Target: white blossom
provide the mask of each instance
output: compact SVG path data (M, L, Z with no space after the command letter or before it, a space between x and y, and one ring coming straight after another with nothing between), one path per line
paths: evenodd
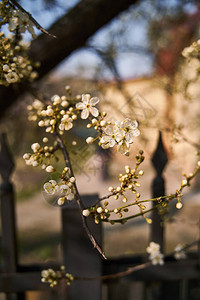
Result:
M8 83L12 83L17 82L19 78L16 72L11 72L7 74L6 73L5 77Z
M183 205L180 201L176 203L176 207L177 209L181 209L183 206Z
M48 138L46 137L44 137L43 140L44 143L47 143L48 142Z
M75 194L74 193L73 188L71 188L71 182L65 182L61 183L59 187L61 192L65 194L65 197L68 199L66 200L70 200L70 201L74 199ZM73 178L72 176L71 178Z
M40 127L44 127L45 126L45 122L42 120L41 119L38 123L39 128Z
M88 209L86 209L82 211L83 216L88 217L90 213Z
M101 137L100 142L102 144L102 148L106 149L110 147L113 147L116 143L120 142L123 138L123 132L121 131L120 130L118 126L114 125L109 125L104 128L103 129L104 135Z
M147 253L150 253L148 254L153 255L159 252L160 252L160 245L154 242L150 242L149 246L146 248Z
M74 183L75 181L75 177L71 177L70 180L71 183Z
M28 14L17 9L12 11L12 18L10 18L9 25L9 29L10 31L14 31L14 30L18 29L20 33L25 33L26 30L28 30L31 34L34 39L36 36L34 30L34 25L32 21L29 18Z
M98 207L97 210L97 211L99 214L103 212L103 211L102 207Z
M40 100L36 99L33 101L32 107L37 110L41 109L43 106L43 104Z
M36 167L40 164L36 161L33 161L32 166L34 167Z
M26 160L25 161L27 165L31 166L33 164L34 160L33 156L30 156L30 158Z
M64 130L68 131L69 130L73 127L73 122L72 118L71 118L66 114L62 117L61 122L59 126L59 129L63 131Z
M57 202L59 206L63 205L65 202L65 197L62 197L58 199Z
M63 107L67 107L69 104L70 103L66 100L63 100L61 103L62 108Z
M68 192L66 196L67 200L71 201L72 200L73 200L75 196L73 192L70 190L70 192Z
M87 119L88 118L90 113L95 117L96 117L100 114L99 113L98 109L94 107L99 101L100 100L96 97L90 98L92 97L88 94L83 94L82 97L82 102L77 103L76 106L77 109L82 110L81 114L81 118L83 119Z
M125 119L125 120L119 123L118 124L121 129L124 133L124 137L127 143L133 143L134 137L138 136L140 133L140 132L137 127L138 127L138 124L136 120L132 120L128 118Z
M40 144L38 143L33 143L31 146L31 148L35 154L40 148Z
M46 115L49 116L53 116L53 112L54 113L52 108L48 108L46 111Z
M57 105L61 103L61 98L57 95L55 95L51 97L51 101L53 102L53 105Z
M26 160L30 159L31 155L30 153L26 153L23 155L23 159Z
M183 245L181 244L179 244L175 247L174 252L175 250L174 257L176 260L184 259L186 258L186 254L183 248Z
M50 165L48 165L45 170L47 170L45 171L50 173L55 171L54 167Z
M120 153L125 154L129 153L130 146L133 142L134 138L140 134L140 132L137 127L138 127L138 125L137 121L126 118L124 121L120 122L121 121L116 121L115 124L110 124L103 128L103 134L100 140L101 146L104 150L115 145L117 145L117 149Z
M150 259L152 260L152 264L155 265L163 265L164 263L164 255L161 253L159 252L154 255L150 255Z
M3 65L3 70L4 72L8 72L10 69L8 65L6 64Z
M89 136L86 140L87 145L88 144L92 144L94 142L94 138L90 137Z
M57 190L58 191L59 188L57 182L54 180L49 180L49 182L46 182L43 187L46 193L50 194L54 194Z
M149 255L149 259L150 259L153 265L163 265L164 263L164 256L160 251L160 245L154 242L150 242L149 246L146 249L147 253L151 254Z

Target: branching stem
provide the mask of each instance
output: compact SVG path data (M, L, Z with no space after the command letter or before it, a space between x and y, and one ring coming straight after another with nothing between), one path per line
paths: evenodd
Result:
M21 12L22 10L22 12L27 14L29 18L33 23L36 27L38 29L42 32L54 38L56 38L56 36L51 34L46 30L35 20L31 14L27 11L15 0L9 0L9 2L12 7L17 7Z
M94 237L91 233L87 223L86 217L83 216L82 212L84 208L79 192L77 186L75 181L74 185L75 191L75 196L76 200L80 213L81 216L84 229L86 232L93 245L106 260L106 257L100 246L99 246ZM74 177L74 175L70 159L69 154L63 141L59 133L55 131L55 135L58 145L60 148L63 154L65 163L68 168L69 168L71 177Z

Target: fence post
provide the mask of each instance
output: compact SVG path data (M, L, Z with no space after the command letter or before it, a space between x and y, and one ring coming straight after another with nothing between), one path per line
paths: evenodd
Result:
M0 144L1 148L0 153L0 173L2 178L2 182L0 187L1 209L2 236L2 258L3 262L2 271L6 273L15 273L17 270L17 263L18 265L17 256L18 251L17 248L16 222L15 211L15 203L14 196L13 185L10 180L10 178L14 168L14 163L11 155L9 151L7 143L6 134L2 133L0 137ZM16 294L7 294L7 300L20 299L24 299L24 293L20 293Z
M159 137L157 147L153 155L152 159L152 163L156 172L156 176L153 181L152 186L152 196L153 198L165 195L165 183L164 179L162 175L164 169L168 161L167 154L163 144L161 131L160 133L159 131ZM161 251L164 251L164 228L163 223L157 209L154 209L152 213L151 238L150 236L152 242L153 241L161 245ZM153 206L156 206L157 202L153 202Z
M158 143L154 153L152 157L152 163L156 172L156 176L152 183L152 197L154 198L159 197L165 195L165 183L164 179L162 175L164 169L168 161L167 154L163 144L161 131L159 133ZM159 244L161 248L161 252L164 252L164 226L160 215L159 214L157 209L155 208L152 213L152 220L150 236L150 240L155 242ZM161 282L157 281L158 282L153 282L146 286L146 293L145 299L159 300L164 298L164 290ZM157 202L153 202L153 207L157 206Z
M62 215L62 224L63 250L64 262L67 272L75 276L82 277L96 277L101 276L102 268L102 260L101 256L98 252L93 246L86 233L83 227L81 218L79 210L76 202L72 202L69 206L63 207L61 211ZM74 281L68 289L67 294L67 300L80 300L78 299L87 300L101 300L101 281L97 280L91 281L82 280L80 281ZM101 223L97 225L92 218L88 217L87 219L89 228L100 246L101 244L102 236ZM85 207L88 207L94 204L98 199L97 195L86 195L81 197Z

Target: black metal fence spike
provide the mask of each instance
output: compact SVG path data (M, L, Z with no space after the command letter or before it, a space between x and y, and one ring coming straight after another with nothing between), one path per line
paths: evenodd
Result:
M2 177L3 181L9 181L9 179L14 168L14 164L13 159L8 146L6 133L1 133L0 138L0 173Z
M152 163L158 175L161 175L168 161L167 153L165 148L163 144L162 138L162 134L163 133L159 132L159 137L157 147L152 157Z

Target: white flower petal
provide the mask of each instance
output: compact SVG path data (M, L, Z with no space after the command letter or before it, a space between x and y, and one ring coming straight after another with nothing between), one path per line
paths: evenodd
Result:
M69 122L66 124L65 125L65 129L66 131L71 129L73 127L73 123Z
M113 127L111 126L106 126L103 130L106 134L107 135L112 135L113 133Z
M115 147L114 146L116 143L114 139L111 139L109 143L110 148L111 147Z
M106 149L110 148L109 144L103 144L100 146L104 149Z
M91 97L90 94L83 94L82 97L82 101L86 106L88 104Z
M90 99L89 103L93 106L97 104L98 102L99 104L99 98L98 97L94 97Z
M86 105L84 103L80 102L76 104L76 108L79 109L85 109L86 107Z
M109 137L111 136L109 136L105 135L107 136L102 136L102 139L101 137L100 141L102 144L106 144L109 143L111 138Z
M129 127L132 129L136 129L138 126L138 122L135 120L131 120L133 121L130 121Z
M133 138L133 133L132 132L128 132L125 136L126 141L130 144L131 143L133 143L134 137Z
M89 109L91 114L95 117L96 117L100 114L99 113L98 109L94 107L90 107Z
M121 154L125 154L129 152L130 147L128 143L124 142L119 144L117 149Z
M133 135L136 137L140 135L140 131L141 130L137 129L133 131Z
M67 195L67 200L73 200L74 199L74 195L75 194L71 193Z
M89 115L89 110L87 109L83 109L83 111L81 113L81 119L87 119Z

